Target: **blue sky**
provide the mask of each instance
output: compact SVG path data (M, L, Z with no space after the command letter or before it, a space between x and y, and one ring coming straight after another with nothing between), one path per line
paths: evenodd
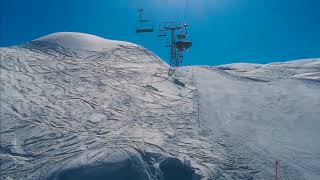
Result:
M214 65L238 62L244 62L267 63L275 61L282 61L305 58L320 57L320 0L190 0L190 7L187 20L191 26L190 34L194 43L193 49L188 53L184 62L185 65L193 64ZM8 46L23 43L54 32L69 31L88 33L111 39L123 40L137 43L149 48L163 58L168 60L168 52L164 45L164 41L157 38L156 34L140 35L135 34L137 15L136 9L143 7L149 18L156 24L162 21L174 21L183 19L185 4L184 0L66 0L0 0L1 32L0 46Z

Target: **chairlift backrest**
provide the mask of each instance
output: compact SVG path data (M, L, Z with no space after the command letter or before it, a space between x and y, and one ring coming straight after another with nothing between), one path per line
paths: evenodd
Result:
M186 39L186 35L184 34L179 34L178 37L180 39Z

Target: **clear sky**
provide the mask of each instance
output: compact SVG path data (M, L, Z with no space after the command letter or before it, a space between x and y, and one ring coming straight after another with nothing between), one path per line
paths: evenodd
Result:
M320 0L190 0L190 7L187 20L191 26L190 33L195 46L188 53L184 64L216 65L237 62L247 62L264 63L305 58L320 57ZM96 35L106 38L133 42L140 44L153 51L164 59L168 59L168 52L164 45L164 41L157 38L156 34L140 35L135 34L137 15L137 9L143 7L150 19L156 24L162 21L173 21L182 20L184 15L185 0L0 0L1 32L0 46L8 46L23 43L47 34L64 31L82 32Z

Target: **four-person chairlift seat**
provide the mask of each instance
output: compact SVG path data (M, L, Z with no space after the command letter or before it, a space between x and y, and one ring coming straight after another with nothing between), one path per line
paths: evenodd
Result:
M158 37L166 37L167 35L165 30L160 28L162 27L159 25L159 32Z
M143 28L142 23L150 22L147 20L140 20L140 25L141 23L140 28L139 26L136 30L136 33L147 33L154 32L154 27L152 26L144 27Z
M145 27L139 26L141 27L137 27L136 32L137 33L149 33L154 32L154 27L153 26ZM145 20L145 22L148 22L148 20ZM139 22L142 23L142 21Z
M187 50L191 49L192 45L192 42L187 40L180 40L176 42L176 46L179 50L184 51L189 51Z
M154 32L154 29L152 28L142 28L140 29L136 29L136 33L145 33Z
M168 35L164 33L160 33L159 35L158 33L158 37L166 37Z

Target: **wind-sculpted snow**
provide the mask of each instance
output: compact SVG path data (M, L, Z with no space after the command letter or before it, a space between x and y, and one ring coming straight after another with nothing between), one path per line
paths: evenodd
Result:
M177 174L184 176L183 169L190 172L190 177L200 179L197 174L206 175L206 168L202 168L201 163L209 162L214 166L220 162L219 148L215 148L213 144L208 143L199 133L197 115L194 98L195 89L190 82L183 88L173 83L173 79L167 76L168 65L162 62L158 57L141 47L132 44L107 41L110 45L103 51L92 51L83 44L80 49L76 49L69 39L78 42L77 38L67 38L68 44L72 49L63 47L65 34L60 38L58 33L53 41L43 38L22 46L1 49L1 179L9 178L16 179L79 179L78 172L88 179L101 179L105 176L115 180L120 179L159 179L163 177L170 180L170 173L165 173L166 165L160 165L172 158L181 163L181 167L167 162L168 166L178 167Z
M0 162L1 168L0 179L47 179L51 180L90 179L134 180L221 179L274 179L273 165L275 160L280 160L280 173L283 179L319 179L320 149L316 139L320 135L319 130L320 105L319 60L296 61L277 65L230 65L219 67L189 67L178 70L174 78L167 76L168 65L151 52L134 44L123 42L106 40L95 36L78 33L56 33L36 40L24 45L0 49L1 87ZM291 76L282 76L283 72L290 72Z
M304 59L306 60L288 61L290 62L274 63L265 65L259 64L246 64L242 63L236 64L231 64L217 67L220 69L226 70L228 72L235 75L247 78L250 78L259 80L268 81L280 79L297 78L311 80L315 80L320 81L320 74L319 76L320 68L320 59Z
M273 179L275 172L275 159L280 161L280 179L288 179L293 180L310 179L315 180L320 179L320 145L319 141L320 133L320 83L319 79L320 67L320 59L312 59L264 65L244 64L237 64L215 67L192 67L187 69L189 75L191 70L197 84L200 99L199 105L202 128L208 138L221 141L225 146L227 153L238 167L251 167L258 171L253 177L257 179ZM234 179L230 175L227 179ZM236 174L237 170L231 169Z

